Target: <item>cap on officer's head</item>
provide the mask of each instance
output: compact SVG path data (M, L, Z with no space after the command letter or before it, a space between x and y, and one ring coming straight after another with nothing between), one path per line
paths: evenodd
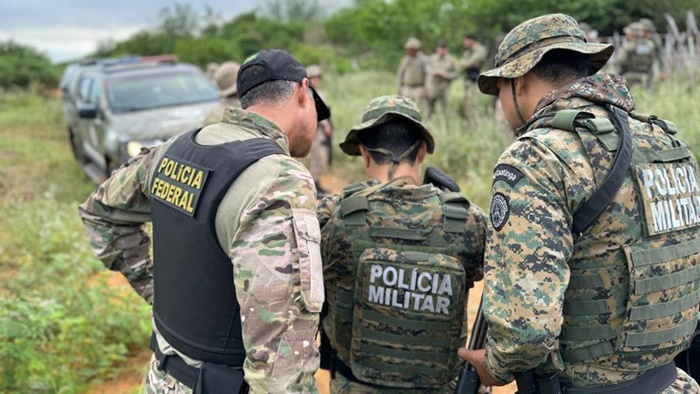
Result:
M373 99L366 108L362 116L361 123L351 129L346 137L345 141L340 144L341 150L347 154L353 156L359 156L360 152L359 148L360 142L359 133L397 118L403 118L408 120L413 123L426 141L428 153L433 153L435 147L433 136L422 123L422 118L418 107L415 102L406 97L393 95L394 96L384 96Z
M240 64L232 61L228 61L223 63L214 71L213 78L219 89L221 97L229 97L237 93L237 75L240 68Z
M237 80L237 90L240 98L252 89L262 84L270 81L281 80L292 81L301 83L304 78L308 78L306 69L299 61L286 51L278 49L264 50L252 55L245 60L239 70ZM330 110L313 87L309 85L314 97L318 121L324 120L330 117ZM241 78L245 70L255 65L262 67L262 72L252 75L245 79Z
M317 65L314 64L307 67L307 72L308 78L321 77L323 73L321 67Z
M419 50L421 46L421 44L420 40L414 37L411 37L406 41L404 45L404 49L412 49Z
M656 29L654 23L648 18L641 18L638 22L640 25L643 31L654 33Z
M609 59L613 52L613 46L609 44L596 44L587 42L584 31L580 27L574 18L563 14L549 14L528 20L518 25L507 34L499 47L495 61L495 68L479 75L478 84L481 93L492 95L498 95L497 81L499 77L506 78L515 78L523 76L528 72L542 59L545 54L554 49L564 49L588 55L586 60L593 73L599 71Z

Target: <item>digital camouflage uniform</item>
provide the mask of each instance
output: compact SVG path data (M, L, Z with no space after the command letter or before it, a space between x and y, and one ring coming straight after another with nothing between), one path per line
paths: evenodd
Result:
M322 322L338 361L353 368L353 375L358 376L356 371L361 371L363 378L378 385L353 382L337 371L331 382L331 393L398 393L402 392L451 393L454 389L451 385L458 372L455 364L450 371L445 371L444 384L429 387L419 378L406 382L397 371L383 366L407 363L400 356L408 354L413 364L407 369L414 373L414 369L432 370L446 365L432 365L424 360L425 344L421 344L421 338L430 337L429 342L457 342L460 347L467 341L466 291L483 275L481 269L486 217L481 209L463 199L456 205L461 212L456 229L450 229L442 198L448 195L430 184L417 186L403 177L386 184L374 179L346 187L343 195L333 195L320 200L317 211L322 229L322 250L327 311ZM411 307L393 305L393 311L401 316L380 324L379 335L384 341L363 335L372 324L366 321L383 321L359 307L367 295L361 295L366 285L358 286L362 272L356 255L364 250L359 259L368 258L384 261L398 258L396 248L403 248L407 259L395 264L410 271L419 272L426 266L417 266L410 262L410 252L425 252L439 246L442 254L435 254L437 259L452 259L462 273L464 296L460 301L463 305L452 320L440 321L455 328L440 330L419 330ZM403 97L389 96L374 100L366 110L363 125L353 129L341 146L345 152L352 155L359 154L354 132L391 118L387 113L392 108L407 105L418 115L416 105ZM356 224L350 224L349 216L342 217L348 206L343 203L365 195L369 210ZM343 318L350 305L348 297L355 299L354 318ZM395 349L391 338L401 343L400 348L394 350L390 358L386 353L386 346ZM369 230L377 236L369 240L359 232ZM365 229L346 232L345 225ZM452 356L457 350L447 345L446 352ZM411 231L423 232L424 236L415 238ZM392 387L377 382L382 380L391 380ZM362 344L368 344L368 350L361 354ZM444 264L441 272L449 272ZM373 310L383 314L381 307ZM428 142L432 151L432 136ZM410 233L410 237L400 237Z
M514 373L534 369L538 372L558 371L562 383L577 388L605 386L632 380L644 372L666 364L686 345L687 333L697 318L697 301L691 294L698 289L697 275L689 274L700 269L700 251L697 247L699 214L690 207L697 195L697 162L685 145L659 126L666 123L644 122L629 118L633 148L632 163L616 196L589 229L573 235L573 214L588 200L607 175L621 138L606 120L612 117L604 105L612 105L632 113L635 105L623 78L607 74L583 78L543 96L530 120L519 130L519 138L501 155L494 170L492 200L485 256L483 310L490 328L485 353L485 367L492 376L505 383L514 379ZM524 22L509 33L497 55L497 68L481 75L478 83L483 93L497 94L496 77L514 78L526 74L550 49L568 49L589 54L589 64L598 70L609 56L612 48L583 42L583 33L572 18L555 13ZM668 180L662 181L662 164L648 164L656 157L666 156L667 152L684 152L658 159L669 163L673 156L684 175L675 175L676 191L682 187L687 197L684 219L655 234L654 225L671 223L650 214L648 194L658 193L657 186L670 194ZM574 131L553 127L554 115L566 109L581 109L599 118L597 135L580 126ZM679 369L676 380L663 393L697 393L700 387ZM652 291L657 288L671 287L662 291Z
M219 88L221 98L218 106L211 110L204 120L202 126L210 125L211 124L221 122L225 108L240 108L241 104L236 91L237 74L240 67L238 63L229 61L218 66L213 75L213 79Z
M459 62L460 71L464 74L464 95L462 103L459 109L461 116L469 121L476 111L478 94L478 90L476 80L467 76L467 70L471 69L476 70L478 76L478 71L486 60L488 55L488 50L480 42L475 42L472 48L467 48Z
M284 392L317 392L314 375L318 367L318 352L315 340L323 298L323 288L320 255L320 232L315 211L316 205L315 189L309 173L297 160L285 155L271 155L263 158L246 169L232 184L221 203L216 216L216 234L222 250L227 251L233 264L234 284L241 314L243 340L247 355L243 368L246 380L253 393ZM149 252L150 240L142 225L151 220L149 186L155 165L173 140L131 160L96 190L79 209L94 252L109 269L122 272L137 292L149 302L153 301L153 278ZM222 123L206 127L197 136L197 142L206 145L263 137L273 140L289 154L287 137L273 123L253 113L237 109L227 109ZM156 367L157 362L153 358L144 383L144 393L191 393L190 389ZM159 348L166 355L178 354L191 366L199 366L201 362L186 357L167 343L161 335L157 335Z

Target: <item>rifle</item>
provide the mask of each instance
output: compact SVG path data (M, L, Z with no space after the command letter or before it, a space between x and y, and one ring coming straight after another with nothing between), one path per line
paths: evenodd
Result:
M455 181L451 179L448 175L438 168L436 167L428 167L425 172L423 184L427 184L430 183L440 189L455 192L459 192L460 188Z
M475 368L470 363L466 362L460 375L457 387L454 392L456 394L477 394L481 383ZM486 341L486 335L488 328L486 321L483 316L482 311L482 302L480 302L476 319L473 325L469 343L467 349L472 350L483 349Z

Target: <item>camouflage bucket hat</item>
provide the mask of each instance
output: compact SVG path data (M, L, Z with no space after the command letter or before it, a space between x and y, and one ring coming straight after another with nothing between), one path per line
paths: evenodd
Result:
M542 58L546 53L554 49L560 49L573 51L588 55L588 64L597 72L609 59L613 52L613 46L609 44L596 44L587 42L583 31L572 17L562 14L549 14L528 20L520 24L508 33L499 47L495 61L495 68L480 74L478 81L479 88L482 93L492 95L498 95L497 81L499 77L508 78L515 78L523 76L533 68Z
M429 153L433 153L434 149L434 140L432 135L421 122L422 118L418 107L411 99L401 96L384 96L373 99L368 105L362 116L361 124L352 128L346 137L345 141L340 144L341 150L349 155L356 156L360 156L359 143L360 145L359 134L362 131L387 122L398 117L407 119L416 125L418 129L427 143L427 149Z

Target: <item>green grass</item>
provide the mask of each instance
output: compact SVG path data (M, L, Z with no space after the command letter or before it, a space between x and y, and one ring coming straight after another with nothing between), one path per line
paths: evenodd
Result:
M149 306L132 292L106 285L107 272L92 255L76 209L95 187L82 172L72 157L62 122L60 98L44 99L29 93L14 93L0 100L0 191L3 197L0 201L0 360L0 392L43 392L68 393L81 392L89 381L116 376L129 355L146 347L150 328Z
M63 123L60 98L42 98L32 93L15 93L0 98L0 211L0 361L0 392L82 392L87 384L116 376L128 355L146 347L150 326L149 307L131 290L104 285L107 272L92 255L77 213L77 207L95 187L73 160ZM428 156L426 164L438 166L458 181L464 194L473 202L485 209L489 206L492 168L508 142L508 137L498 128L490 109L490 99L482 96L479 106L481 114L467 128L456 114L456 108L462 94L462 84L458 80L451 89L452 104L446 119L437 118L427 124L437 140L435 154ZM394 78L390 73L367 72L339 77L331 75L326 79L324 88L333 111L335 174L348 183L363 179L364 172L360 158L345 156L338 147L349 129L359 122L363 109L373 97L395 93ZM634 90L639 112L652 113L675 122L679 129L679 136L699 155L700 139L696 124L700 124L698 89L679 79L650 90Z

